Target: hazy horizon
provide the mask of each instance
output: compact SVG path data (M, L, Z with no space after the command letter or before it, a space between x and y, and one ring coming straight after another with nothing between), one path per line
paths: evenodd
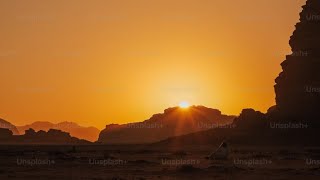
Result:
M264 112L275 103L274 80L281 70L280 64L290 52L289 39L299 19L299 13L306 0L283 0L257 1L251 0L235 1L215 0L217 1L201 0L174 1L164 0L149 1L145 0L131 1L127 0L93 1L15 1L0 1L0 22L2 23L0 49L0 100L0 117L16 125L23 125L38 121L49 121L53 123L72 121L84 126L94 126L101 129L107 124L133 122L145 120L169 107L177 106L181 101L186 101L193 105L201 105L221 110L224 114L237 115L245 108L252 108Z

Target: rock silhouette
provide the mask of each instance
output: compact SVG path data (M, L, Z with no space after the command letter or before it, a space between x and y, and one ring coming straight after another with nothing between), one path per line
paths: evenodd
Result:
M275 80L276 106L277 110L282 114L282 118L293 120L306 120L315 119L320 117L320 38L320 0L308 0L305 6L303 6L303 10L300 14L300 22L296 24L296 28L292 35L289 43L292 50L292 54L286 56L286 60L281 64L283 70Z
M218 145L222 142L227 139L229 143L235 146L269 146L267 147L276 146L303 146L320 146L319 138L319 132L317 128L312 128L305 124L290 124L297 127L296 128L276 128L277 125L291 125L286 122L282 124L276 120L268 118L267 115L252 109L244 109L241 113L239 117L236 118L231 126L232 128L217 128L175 137L171 137L165 140L152 144L156 147L163 147L174 148L195 145ZM301 128L296 126L301 125Z
M98 140L98 135L99 137L100 130L94 127L83 127L73 122L63 122L55 124L50 122L44 122L38 121L31 124L23 126L19 126L16 128L18 128L20 132L24 132L29 129L31 128L35 130L36 131L41 131L39 130L47 131L50 129L55 129L70 133L70 135L76 137L80 139L84 139L89 141L94 142Z
M26 130L24 135L13 135L13 133L8 129L6 129L0 128L0 143L3 144L90 144L90 142L85 140L80 139L70 136L70 134L66 132L64 132L60 130L50 129L48 132L41 130L37 132L35 130L31 129Z
M186 110L178 107L170 108L166 109L163 114L155 114L149 119L145 121L137 123L132 123L121 125L113 124L107 125L105 129L101 131L99 138L99 142L105 143L116 144L123 144L130 143L128 144L139 143L150 143L162 140L171 137L205 130L226 125L231 123L236 116L231 116L223 115L219 110L203 107L205 106L193 106Z
M0 118L0 128L8 129L13 132L14 135L19 135L19 132L16 126L15 126L9 122L5 120Z
M0 139L5 139L9 138L13 136L13 132L11 130L4 128L0 128Z
M241 129L250 129L250 131L257 130L259 130L265 126L267 122L265 114L261 113L260 111L256 111L253 109L243 109L239 117L238 117L234 120L234 124L236 128Z

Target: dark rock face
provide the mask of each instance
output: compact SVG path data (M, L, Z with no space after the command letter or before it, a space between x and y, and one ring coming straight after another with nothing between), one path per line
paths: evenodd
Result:
M275 88L277 108L281 114L282 114L288 119L300 120L320 117L320 0L308 0L305 6L303 6L303 10L300 14L300 22L296 24L296 29L290 39L290 45L293 53L287 56L285 61L281 65L283 70L275 81L276 83Z
M85 140L83 140L70 136L70 134L66 132L64 132L60 130L50 129L48 132L41 130L37 132L35 130L31 129L26 130L24 135L13 135L13 133L8 129L4 129L0 128L0 143L3 144L90 144L90 142Z
M12 131L11 131L8 129L4 128L0 128L0 139L4 139L12 137L13 135Z
M232 123L235 117L236 116L230 116L224 115L218 110L209 108L202 106L193 106L186 110L177 107L171 108L166 109L163 114L155 114L149 119L145 121L137 123L132 123L120 125L114 124L107 125L105 129L101 131L98 141L102 143L111 144L133 144L150 143L155 142L166 139L170 137L201 131L214 128L219 126L223 126Z
M0 120L0 128L8 129L13 132L14 135L19 135L19 132L16 126L15 126L9 122L5 120L1 119Z
M262 130L260 129L267 124L267 120L265 114L262 113L253 109L243 109L239 117L237 117L234 121L235 127L237 127L237 129L250 129L250 131L258 130Z
M25 131L25 135L19 137L23 137L24 141L24 142L37 143L58 143L75 144L88 143L87 141L78 139L79 138L72 137L69 132L64 132L60 130L53 129L49 129L48 132L41 130L37 132L36 131L32 129L29 129Z

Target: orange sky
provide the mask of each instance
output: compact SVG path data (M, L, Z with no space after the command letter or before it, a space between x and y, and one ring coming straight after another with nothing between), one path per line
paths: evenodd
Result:
M85 126L92 125L101 128L110 123L121 123L144 120L168 107L175 106L181 101L188 101L192 104L203 105L219 109L226 114L239 114L243 108L251 107L264 112L275 103L273 86L274 80L281 69L280 64L290 52L288 42L305 0L133 0L45 0L1 0L0 5L0 85L0 117L18 125L26 124L35 121L73 121Z

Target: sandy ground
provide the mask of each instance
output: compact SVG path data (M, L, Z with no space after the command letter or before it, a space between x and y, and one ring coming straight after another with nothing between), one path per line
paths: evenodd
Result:
M205 158L216 147L189 147L169 149L165 148L142 146L105 146L102 145L98 146L0 146L0 179L111 179L118 180L122 179L133 180L156 179L166 179L170 180L183 179L247 179L262 180L275 179L279 180L294 179L320 179L320 149L316 148L271 148L233 147L228 160L209 160Z

